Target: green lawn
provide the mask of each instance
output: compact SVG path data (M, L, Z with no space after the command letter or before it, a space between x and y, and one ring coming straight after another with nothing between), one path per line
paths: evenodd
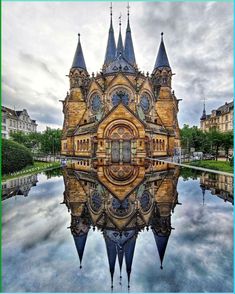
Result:
M230 163L225 161L206 160L205 160L200 160L202 161L193 161L189 163L189 165L206 168L214 170L216 170L231 173L233 173L233 166L230 166Z
M60 166L60 162L41 162L35 161L33 165L29 165L24 168L21 170L14 173L9 174L5 175L2 175L2 181L5 181L9 179L19 177L19 176L33 173L37 172L42 171L49 168L58 167Z

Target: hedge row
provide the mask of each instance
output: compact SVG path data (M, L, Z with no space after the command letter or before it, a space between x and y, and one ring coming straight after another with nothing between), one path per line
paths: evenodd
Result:
M28 149L24 146L16 142L10 140L2 139L2 174L7 174L9 173L18 171L22 169L28 165L32 165L33 163L33 158L31 153L29 149Z

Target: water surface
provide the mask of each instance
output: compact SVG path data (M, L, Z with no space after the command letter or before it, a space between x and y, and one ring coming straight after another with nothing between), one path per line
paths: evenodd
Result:
M141 229L137 234L130 276L130 292L233 292L233 199L231 193L231 179L220 179L220 187L218 179L213 175L192 173L188 174L183 171L180 176L175 172L162 171L142 182L143 189L160 193L154 205L158 205L159 215L150 216L146 221L149 225L143 225L139 219L137 226ZM107 224L101 221L95 225L89 223L90 227L84 249L81 268L77 249L70 229L71 221L71 213L79 207L72 203L78 203L82 196L76 181L84 183L84 173L71 172L62 176L39 174L31 180L37 185L32 185L25 195L19 189L2 202L2 244L3 292L111 292L111 286L110 263L108 259L104 233L109 229ZM119 264L117 258L115 266L113 285L113 292L127 292L128 286L126 267L124 260L122 267L122 280L119 279ZM161 270L161 253L158 248L153 230L155 224L168 239L165 249ZM88 181L86 185L90 189L95 189L94 183ZM125 213L125 211L116 209L116 213ZM67 206L61 203L67 199ZM140 193L141 185L135 193ZM147 204L145 196L143 203ZM103 226L104 232L100 232Z

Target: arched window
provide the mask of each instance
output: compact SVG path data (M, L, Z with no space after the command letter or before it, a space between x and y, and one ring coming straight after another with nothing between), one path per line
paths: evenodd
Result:
M93 95L90 100L91 111L94 113L96 113L100 111L101 109L102 104L101 101L101 96L100 98L99 93L98 95L97 93Z
M140 101L140 105L141 107L144 112L144 113L148 113L150 111L151 105L151 99L149 95L150 94L145 93L141 95Z
M156 149L158 152L159 148L159 143L157 138L156 143Z

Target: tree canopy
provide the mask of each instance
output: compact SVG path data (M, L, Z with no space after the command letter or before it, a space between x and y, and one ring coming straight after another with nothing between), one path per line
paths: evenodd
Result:
M227 158L228 156L230 148L233 148L233 132L231 131L226 132L222 133L217 130L212 129L208 132L204 132L196 126L189 127L186 123L180 131L181 137L181 144L182 148L186 150L189 154L191 148L195 148L195 151L207 153L214 154L217 160L219 150L224 150Z

